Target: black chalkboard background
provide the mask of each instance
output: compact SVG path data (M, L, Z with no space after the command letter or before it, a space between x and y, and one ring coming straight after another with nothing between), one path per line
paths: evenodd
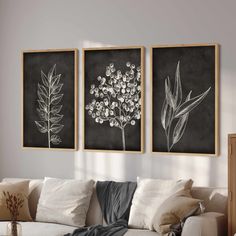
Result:
M176 144L174 146L171 152L189 153L196 153L215 154L215 46L198 46L196 47L179 47L153 48L153 72L153 96L152 100L153 108L153 152L167 152L165 132L161 124L161 111L163 102L165 98L165 80L168 75L173 89L174 85L176 67L179 60L180 60L180 75L183 93L183 99L185 99L189 92L192 90L192 98L206 91L211 86L211 90L200 104L190 112L188 122L184 133L180 141Z
M23 147L43 147L47 148L48 146L47 134L43 134L39 132L34 121L40 120L36 109L38 108L37 95L38 83L42 84L41 75L41 69L46 74L55 63L56 65L56 73L61 75L60 83L64 83L60 94L64 94L64 95L59 105L63 105L61 112L64 116L60 124L64 125L63 129L58 134L62 141L60 144L56 145L51 144L51 148L56 148L75 149L75 113L74 106L75 98L74 94L75 90L75 76L74 72L75 66L75 50L70 51L60 51L38 52L24 52L23 55L23 108L24 108L23 113Z
M106 67L111 63L114 63L116 69L121 71L123 73L127 71L126 62L130 62L137 66L141 66L141 48L133 49L122 49L96 50L85 50L84 72L85 78L84 76L85 101L85 106L91 102L94 96L89 93L90 88L92 84L98 84L97 77L100 76L105 76ZM108 122L101 124L96 123L94 119L93 119L88 115L88 111L84 110L84 149L109 150L122 150L122 136L120 128L111 128ZM141 120L136 120L136 125L133 126L129 125L126 127L126 131L125 135L126 139L126 151L141 151ZM142 120L142 114L141 117Z

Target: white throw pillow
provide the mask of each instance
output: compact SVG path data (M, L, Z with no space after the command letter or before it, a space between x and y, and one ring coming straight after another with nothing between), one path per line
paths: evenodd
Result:
M85 222L88 209L89 208L90 200L93 191L94 181L92 180L87 181L75 180L66 180L51 178L45 178L44 184L42 190L39 200L36 217L36 221L48 222L59 223L74 226L81 227L85 226Z
M177 192L183 190L190 190L192 186L193 182L192 180L173 180L151 179L146 179L138 177L137 180L137 188L134 194L131 207L129 219L129 227L134 228L146 229L153 230L152 220L158 208L168 197Z

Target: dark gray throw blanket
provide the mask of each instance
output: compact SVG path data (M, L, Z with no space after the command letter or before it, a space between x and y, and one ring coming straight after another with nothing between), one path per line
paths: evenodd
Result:
M96 187L96 189L99 203L105 220L108 225L106 226L99 225L95 225L90 227L85 227L76 229L72 234L67 234L63 236L123 236L127 232L128 224L129 213L132 200L137 184L133 182L120 182L106 181L102 182L98 181Z

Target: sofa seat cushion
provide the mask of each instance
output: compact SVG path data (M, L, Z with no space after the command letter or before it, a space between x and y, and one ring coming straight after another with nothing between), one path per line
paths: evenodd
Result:
M20 222L20 223L22 227L22 235L25 236L63 236L64 234L71 233L76 229L76 227L59 224L52 223L32 222ZM126 236L160 236L159 234L153 231L146 230L132 229L128 229L128 230L125 235ZM4 221L0 221L0 235L5 235L6 233L6 229L7 225L9 222Z
M59 224L50 223L32 222L20 222L20 223L22 226L22 235L25 236L62 236L67 233L72 233L75 228L76 230L76 227L63 225ZM10 222L3 221L1 222L0 223L0 235L4 235L6 234L6 230L7 224Z
M128 229L128 230L125 234L124 236L162 236L156 232L148 230L138 229Z

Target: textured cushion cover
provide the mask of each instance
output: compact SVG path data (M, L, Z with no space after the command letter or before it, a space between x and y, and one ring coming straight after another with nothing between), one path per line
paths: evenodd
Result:
M173 180L151 179L144 179L137 177L137 188L134 195L130 212L129 223L129 227L133 228L148 229L153 230L152 220L158 208L167 198L176 193L182 190L190 190L192 186L193 180Z
M45 181L42 190L38 205L36 217L36 221L48 222L59 223L73 226L82 227L85 225L86 215L89 207L90 199L92 194L94 182L93 180L86 181L76 180L66 180L50 178L45 178Z
M19 194L22 199L24 200L23 205L19 210L19 215L17 219L17 220L26 221L30 221L32 220L30 214L28 205L29 185L29 181L21 181L23 182L13 183L0 183L0 220L10 220L11 218L11 216L9 211L7 208L6 203L6 199L3 194L3 191L8 192L11 194Z
M153 226L156 231L163 234L167 233L171 231L170 227L172 225L180 223L182 220L193 212L200 208L200 204L201 200L192 198L191 197L187 197L184 191L182 191L178 193L173 195L167 199L159 206L153 219Z

